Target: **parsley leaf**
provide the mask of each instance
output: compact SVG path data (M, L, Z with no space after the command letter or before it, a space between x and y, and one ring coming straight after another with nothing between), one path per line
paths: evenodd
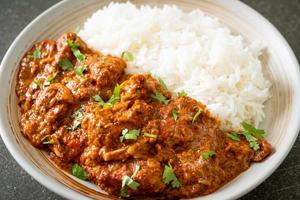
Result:
M179 115L178 111L175 109L172 110L172 115L175 121L178 119Z
M75 69L75 73L80 76L82 76L84 72L86 69L83 67L81 66Z
M163 89L167 90L167 87L164 81L159 77L157 77L158 80L162 88L165 88Z
M76 163L76 165L75 163L72 167L72 174L76 177L82 180L86 180L87 178L87 174L81 166Z
M180 97L181 96L187 96L188 94L183 90L179 92L176 94Z
M135 140L138 138L138 137L140 133L140 130L138 129L133 129L129 131L128 129L123 129L122 131L122 135L120 137L120 142L123 142L125 140L130 140L128 139Z
M75 57L80 61L84 61L86 58L86 56L79 51L81 50L77 49L81 46L77 43L73 42L73 41L68 39L67 42L68 45L71 49Z
M71 124L71 126L67 126L67 129L72 131L76 130L79 125L81 124L81 120L83 119L83 112L82 108L80 108L71 116L69 117L74 119L72 126Z
M44 144L54 144L54 142L53 138L50 137L52 136L47 135L45 136L41 139L41 142Z
M232 133L228 133L227 136L231 139L236 141L240 141L240 140L239 136L240 138L239 134L241 133L235 132L230 132Z
M63 59L62 60L58 62L59 67L64 71L67 70L72 70L73 69L73 65L71 61L65 58Z
M146 133L142 134L145 136L143 137L153 138L157 138L158 136L154 134Z
M166 106L168 104L169 100L166 100L168 99L159 92L157 91L156 90L154 94L151 94L151 96L152 98L161 102L165 104Z
M168 185L169 184L171 183L171 186L174 188L178 188L182 185L181 184L177 178L170 163L169 162L167 166L166 164L164 169L163 176L163 182Z
M123 60L128 61L130 62L134 60L134 55L133 57L132 53L125 51L123 53L122 51L121 57Z
M215 151L210 150L208 151L207 151L203 153L202 154L202 158L205 160L207 160L211 157L215 155L216 155Z
M123 176L122 181L121 189L120 194L122 197L129 197L129 196L126 190L126 186L127 186L133 190L137 190L137 189L140 185L139 183L133 180L133 179L136 175L140 168L140 166L136 164L135 167L133 174L131 177L127 176L128 175Z
M193 125L194 123L202 112L204 111L202 110L198 108L197 107L197 111L193 117L192 121Z

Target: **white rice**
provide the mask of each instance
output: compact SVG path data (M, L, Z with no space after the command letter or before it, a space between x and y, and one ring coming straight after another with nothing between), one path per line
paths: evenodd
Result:
M262 65L259 59L262 47L258 42L246 43L240 35L234 35L215 18L209 17L199 10L186 13L174 6L165 6L161 8L154 8L147 6L137 7L130 3L112 3L93 14L85 23L79 34L90 46L104 53L120 56L123 51L130 51L135 57L134 62L128 63L127 72L132 73L150 72L162 78L170 90L177 92L184 90L192 97L206 104L211 112L223 120L222 125L223 129L238 129L242 121L250 122L257 126L264 118L263 104L270 96L269 92L270 82L264 78L262 71Z

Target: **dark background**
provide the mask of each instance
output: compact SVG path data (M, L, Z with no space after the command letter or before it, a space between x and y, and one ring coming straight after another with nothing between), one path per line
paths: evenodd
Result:
M32 178L20 167L9 153L0 137L0 199L38 200L55 199L63 199L41 185ZM288 156L278 169L264 182L250 193L241 198L241 200L267 199L278 200L293 200L300 199L300 136L296 142ZM0 59L1 61L7 49L14 39L27 24L45 10L57 2L59 0L0 0ZM252 7L263 15L275 25L288 41L299 61L300 57L300 0L241 0Z

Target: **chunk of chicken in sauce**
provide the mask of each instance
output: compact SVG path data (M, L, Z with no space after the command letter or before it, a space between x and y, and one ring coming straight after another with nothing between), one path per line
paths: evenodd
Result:
M257 139L259 149L255 150L249 146L248 142L244 137L234 140L228 137L228 133L220 130L220 121L210 113L204 105L187 96L176 96L169 91L155 78L148 74L139 74L131 75L125 73L126 63L123 59L109 55L104 55L91 49L75 33L67 33L56 41L52 40L45 40L34 45L25 55L21 61L16 88L16 92L21 110L20 128L22 132L34 146L47 150L55 163L65 169L70 169L73 163L78 163L87 173L88 180L98 185L104 190L113 195L120 196L124 187L121 183L126 175L139 185L135 188L129 187L125 185L126 196L146 197L189 198L212 193L250 167L251 162L259 162L269 155L272 150L271 145L264 139ZM164 180L166 166L171 166L173 175L177 178L178 183L175 187ZM136 134L133 138L127 138L123 135L134 130ZM69 69L64 69L61 64L67 60L69 65ZM214 152L209 157L203 157L205 152ZM38 57L32 55L38 50L40 54ZM75 71L80 68L84 68L80 74ZM135 166L139 166L138 171L134 174Z

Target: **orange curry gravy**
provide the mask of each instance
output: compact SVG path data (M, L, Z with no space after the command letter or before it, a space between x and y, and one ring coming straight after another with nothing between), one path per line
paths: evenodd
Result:
M260 147L257 151L249 147L249 143L241 136L239 142L228 137L228 133L220 130L220 121L212 116L204 105L187 96L177 96L173 94L160 84L157 79L148 74L137 74L133 75L125 74L126 64L123 59L109 55L105 56L91 49L75 33L68 33L56 40L45 40L34 45L25 55L20 64L16 88L21 114L20 125L22 133L26 136L35 147L47 150L52 160L64 169L70 169L74 163L78 163L87 173L87 179L96 184L109 193L117 196L121 194L122 181L126 175L139 185L134 188L125 185L126 196L181 198L195 197L212 193L247 169L252 162L257 162L262 160L271 153L271 145L261 138L257 141ZM120 96L111 103L104 105L96 101L95 95L99 95L105 103L110 100L117 84L120 84ZM166 183L163 177L166 166L172 166L171 171L177 179L177 185L172 182ZM136 139L119 138L132 130L139 130ZM81 60L76 57L76 53L66 41L72 41L83 56ZM71 61L71 69L62 69L60 62L65 61ZM152 97L159 94L167 99L163 102ZM84 66L84 70L80 75L75 71ZM134 169L138 164L139 168L133 177ZM208 152L214 152L207 157L202 155ZM201 111L199 116L195 118L197 111Z

